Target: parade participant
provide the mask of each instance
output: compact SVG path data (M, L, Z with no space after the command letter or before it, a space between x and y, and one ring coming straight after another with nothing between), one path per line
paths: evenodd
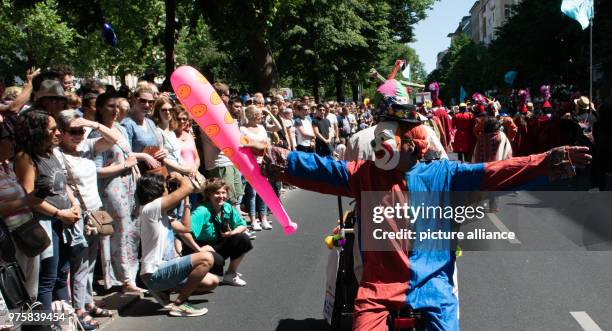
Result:
M529 92L526 90L519 90L518 95L518 100L517 111L514 117L514 122L517 127L517 133L515 137L512 142L513 144L513 151L515 156L523 156L528 155L529 148L530 143L528 140L528 129L527 118L529 115L529 111L527 103L529 98Z
M434 107L432 113L439 121L443 130L444 135L446 144L444 144L444 147L447 152L451 151L451 140L452 134L451 136L452 126L452 120L448 113L443 106L442 100L438 98L434 103Z
M501 112L503 113L500 113L500 119L502 124L503 130L505 134L511 143L513 141L517 133L518 129L511 116L510 116L506 113Z
M453 129L456 129L453 145L453 151L458 154L458 160L463 161L471 160L471 155L475 141L475 138L473 132L475 122L474 121L474 116L471 112L467 111L467 106L465 103L461 103L459 109L459 113L455 114L452 121Z
M327 194L348 196L356 199L357 215L363 215L361 208L362 192L371 191L400 193L408 191L412 197L417 192L435 192L481 190L504 190L535 180L543 175L553 180L571 175L570 165L583 166L591 160L584 147L561 147L542 154L482 164L465 164L445 160L426 163L418 162L428 150L427 134L414 111L396 111L391 106L385 109L382 118L388 120L377 126L376 138L371 142L375 147L376 160L372 161L337 161L330 157L321 157L315 154L288 151L277 147L267 148L260 144L248 144L256 153L266 152L263 173L306 189ZM362 250L363 272L356 300L353 325L353 330L388 330L387 319L390 310L399 310L410 307L424 314L424 328L430 330L458 330L457 300L452 292L455 255L452 251L433 250L429 251L421 250L415 251L405 247L390 251ZM356 221L356 229L366 225L367 218Z

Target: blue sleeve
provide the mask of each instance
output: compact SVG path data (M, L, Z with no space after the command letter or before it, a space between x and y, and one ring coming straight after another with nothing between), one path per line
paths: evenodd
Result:
M134 133L132 124L131 123L128 119L124 119L121 123L125 130L127 141L132 149L133 151L133 137Z
M298 127L302 126L302 122L301 119L296 117L294 120L294 126L297 127Z
M296 151L288 154L286 169L286 177L290 183L305 189L322 193L337 195L351 196L349 185L349 179L350 175L347 169L347 161L338 161L331 157L322 157L314 153L308 153Z
M454 191L471 191L480 190L484 174L484 164L482 163L471 164L465 163L457 163L452 163L455 167L455 174L453 177L453 184L452 186Z

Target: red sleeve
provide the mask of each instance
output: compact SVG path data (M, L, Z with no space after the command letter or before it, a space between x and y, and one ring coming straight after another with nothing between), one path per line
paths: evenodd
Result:
M516 157L505 160L485 163L483 179L481 185L481 190L486 191L498 191L505 190L523 185L535 180L539 177L547 176L551 168L546 153L542 153L523 157Z

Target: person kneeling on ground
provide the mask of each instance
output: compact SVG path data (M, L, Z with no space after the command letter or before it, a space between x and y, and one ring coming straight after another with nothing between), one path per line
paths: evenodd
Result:
M167 182L162 176L154 174L144 174L137 183L136 196L142 208L139 215L142 243L141 278L152 294L161 305L170 310L169 314L173 316L199 316L207 313L207 308L196 308L190 305L187 300L194 291L210 291L218 285L218 279L208 273L213 264L213 257L210 252L202 251L163 262L164 250L168 246L166 242L169 232L173 230L178 233L186 233L190 232L191 217L189 201L188 197L193 188L189 179L173 171ZM167 212L177 206L184 199L184 210L181 222L168 217ZM176 300L170 303L168 292L162 292L174 288L180 288L179 296ZM173 185L178 182L179 186Z
M204 203L196 208L192 213L192 225L190 234L184 233L180 235L188 246L196 252L212 252L216 260L231 259L228 268L222 280L225 284L236 286L245 286L247 282L240 278L241 274L237 273L237 269L247 252L253 248L250 239L246 233L246 223L240 216L239 212L233 208L231 204L227 202L228 187L222 179L214 179L209 182L204 190ZM213 269L218 269L220 274L223 274L223 264Z

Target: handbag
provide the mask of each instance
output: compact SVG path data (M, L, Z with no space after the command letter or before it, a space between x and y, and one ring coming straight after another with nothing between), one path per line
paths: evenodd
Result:
M73 185L73 190L83 210L83 216L86 221L87 235L96 234L106 236L114 234L113 219L108 212L101 210L92 211L88 210L77 184ZM69 165L63 153L64 163L69 179L74 183L75 182L70 170Z
M11 233L12 237L15 244L27 257L34 257L42 253L51 243L49 236L41 225L37 219L33 218L16 228Z
M8 309L22 309L27 304L31 304L32 302L27 291L24 284L25 280L23 273L17 262L11 262L9 263L0 263L0 291Z

